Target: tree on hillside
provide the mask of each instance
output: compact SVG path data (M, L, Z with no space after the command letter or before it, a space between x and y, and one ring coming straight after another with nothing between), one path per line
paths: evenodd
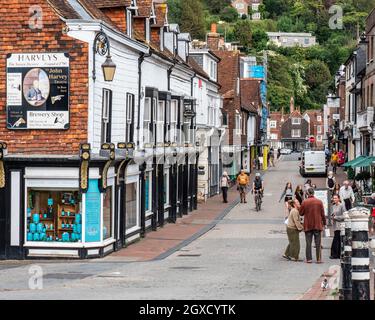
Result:
M192 38L204 39L206 34L205 23L203 12L203 8L202 4L200 0L185 0L181 2L181 13L182 11L180 26L182 32L189 32Z
M305 70L305 74L306 84L310 87L308 88L314 89L331 79L331 74L328 67L323 61L317 60L313 60L308 62L306 67Z
M231 0L204 0L204 2L208 10L213 14L219 14L225 7L230 6L231 2Z
M220 13L220 19L230 23L236 21L238 18L238 13L236 9L230 6L226 6Z
M286 16L290 12L290 8L292 7L293 0L263 0L264 10L267 14L267 17L271 19L275 19L280 16L285 14Z
M244 50L247 51L251 48L252 35L251 28L251 24L249 20L240 20L235 23L233 31L234 36L237 41L239 41L240 45L243 46Z
M182 11L181 6L181 0L167 0L168 10L168 20L171 24L172 23L180 24L181 22Z
M252 32L252 37L251 41L252 47L253 48L258 52L266 49L268 44L269 38L266 32L260 29L257 29Z

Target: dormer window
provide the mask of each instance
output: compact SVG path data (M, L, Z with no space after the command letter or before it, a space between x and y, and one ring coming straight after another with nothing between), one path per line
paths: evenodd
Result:
M292 124L295 125L300 125L301 123L301 118L292 118Z

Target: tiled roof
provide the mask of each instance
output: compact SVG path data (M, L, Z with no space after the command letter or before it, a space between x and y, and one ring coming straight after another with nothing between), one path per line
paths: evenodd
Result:
M51 6L62 18L67 19L82 19L79 13L71 6L67 0L47 0ZM109 18L99 9L95 5L92 0L77 0L78 4L81 5L90 16L94 19L101 20L106 23L114 27L116 27Z
M105 8L122 7L129 7L131 4L131 0L91 0L91 2L99 8Z
M210 79L209 75L202 69L200 65L198 65L196 61L193 58L189 57L188 59L188 63L196 73L203 77L207 79Z
M241 106L247 110L251 112L253 112L257 113L259 108L261 104L260 87L260 81L255 79L241 79L240 82L241 102Z

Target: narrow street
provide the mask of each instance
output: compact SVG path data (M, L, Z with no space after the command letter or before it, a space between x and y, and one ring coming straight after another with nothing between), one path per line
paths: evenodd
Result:
M302 262L289 262L281 258L287 244L284 221L283 202L277 202L287 181L292 181L293 187L304 182L298 171L297 153L284 157L277 164L276 168L272 168L265 173L264 178L266 191L262 211L256 212L251 194L248 195L248 203L235 206L215 227L201 237L162 260L138 262L118 256L113 257L109 256L100 260L78 261L6 261L0 262L0 299L225 299L297 299L310 289L323 273L340 261L328 259L331 239L323 238L323 264L306 264ZM29 290L29 267L39 265L43 271L43 290ZM305 259L305 240L302 232L300 258ZM324 178L313 178L313 182L320 186L324 183Z

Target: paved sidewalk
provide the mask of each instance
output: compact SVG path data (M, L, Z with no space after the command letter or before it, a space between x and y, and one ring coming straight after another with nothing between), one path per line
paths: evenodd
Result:
M228 203L223 203L221 194L208 199L206 203L198 203L198 209L181 218L178 218L176 223L169 223L155 231L147 232L146 237L124 249L113 253L104 259L111 260L116 260L123 259L127 261L145 261L163 259L190 243L214 227L233 207L239 203L239 195L235 185L228 192ZM250 181L253 181L254 173L250 175Z

